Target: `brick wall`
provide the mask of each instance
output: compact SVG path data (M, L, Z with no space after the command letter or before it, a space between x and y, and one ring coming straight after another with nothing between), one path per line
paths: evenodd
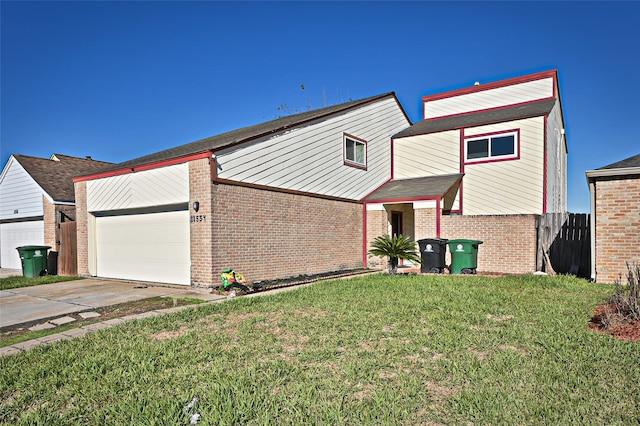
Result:
M89 276L88 253L88 234L87 199L86 182L78 182L74 184L75 188L76 216L77 246L77 273L81 276Z
M362 204L328 200L305 196L223 184L213 184L212 189L212 257L212 271L218 283L221 270L231 267L240 272L249 280L253 281L327 272L362 267Z
M498 215L454 216L441 216L441 237L449 239L472 239L484 241L479 247L478 256L478 272L495 272L521 274L535 272L536 268L537 226L537 215ZM450 264L450 253L447 253L447 264Z
M437 238L436 213L436 208L423 208L421 209L416 209L414 213L415 223L415 227L416 241L427 238Z
M56 241L56 206L52 203L43 195L43 205L44 237L44 245L51 247L51 250L57 250Z
M212 216L211 203L212 193L210 159L204 158L189 163L189 180L190 200L189 205L191 218L190 227L191 245L190 249L191 263L191 285L198 286L211 286L218 283L217 278L214 283L212 264L213 255L212 236ZM192 206L196 200L199 204L199 211L195 212Z
M389 220L387 210L369 210L366 212L367 218L367 251L369 250L371 242L378 236L389 234ZM379 257L367 257L367 266L371 268L386 268L387 264L387 260Z
M596 245L596 263L597 283L613 283L622 274L624 283L626 283L625 274L627 270L625 262L640 262L640 176L634 175L624 179L599 179L596 183L595 231Z

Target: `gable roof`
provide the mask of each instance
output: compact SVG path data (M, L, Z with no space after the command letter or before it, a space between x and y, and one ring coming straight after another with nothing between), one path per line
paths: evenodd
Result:
M633 156L628 158L611 164L597 169L597 170L614 169L629 168L640 167L640 154Z
M112 164L112 163L99 161L88 158L83 158L75 157L59 154L53 154L50 159L43 158L24 155L15 154L11 155L50 197L56 202L74 202L75 200L73 177L84 174L96 171Z
M640 176L640 154L628 158L608 165L594 170L586 171L586 177L588 183L592 182L598 178L611 178L616 179L617 177L628 176Z
M99 172L108 172L132 168L144 165L152 164L189 156L208 151L216 151L286 130L292 127L306 124L314 121L323 119L349 111L386 98L394 99L409 122L411 122L393 91L392 92L309 111L284 117L224 133L137 158L120 163L104 169Z
M363 199L366 202L386 200L426 199L433 198L445 195L452 187L460 182L464 174L449 174L447 175L442 175L423 177L392 180L388 182Z
M431 119L419 122L396 134L392 138L398 138L444 131L495 123L534 117L549 114L556 103L556 99L549 99L508 107L500 108L478 112L467 113L449 117Z

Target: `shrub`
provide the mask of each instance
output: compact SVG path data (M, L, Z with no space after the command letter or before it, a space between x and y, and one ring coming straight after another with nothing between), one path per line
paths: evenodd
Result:
M626 319L634 322L640 320L640 263L635 263L631 264L627 263L627 285L622 285L622 275L615 282L615 289L614 293L609 299L609 304L615 309L607 315L604 322L605 327L610 326L612 321L612 314L614 313Z
M421 258L416 252L416 244L411 238L400 234L392 237L388 235L380 236L374 239L371 244L371 248L368 253L370 257L373 256L388 257L388 273L393 274L397 273L398 259L407 260L419 264L421 263Z

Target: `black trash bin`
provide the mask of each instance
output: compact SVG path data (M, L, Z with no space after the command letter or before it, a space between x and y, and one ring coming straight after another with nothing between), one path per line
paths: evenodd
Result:
M421 273L443 273L446 268L445 258L448 239L430 238L428 239L423 239L418 241L422 260Z
M56 251L49 251L47 261L47 274L50 275L57 275L58 257L58 252Z

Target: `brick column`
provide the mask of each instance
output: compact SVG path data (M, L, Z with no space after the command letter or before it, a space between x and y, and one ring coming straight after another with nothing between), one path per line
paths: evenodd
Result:
M190 227L191 244L190 248L191 266L191 286L213 286L215 279L212 268L213 249L212 238L212 225L213 221L211 197L212 193L210 158L204 158L189 162L189 188L190 194L189 207L191 220ZM194 212L193 205L194 201L199 203L199 210Z
M76 216L77 246L77 267L78 275L83 276L89 276L88 253L88 227L87 204L87 199L86 182L78 182L74 184L75 188Z

